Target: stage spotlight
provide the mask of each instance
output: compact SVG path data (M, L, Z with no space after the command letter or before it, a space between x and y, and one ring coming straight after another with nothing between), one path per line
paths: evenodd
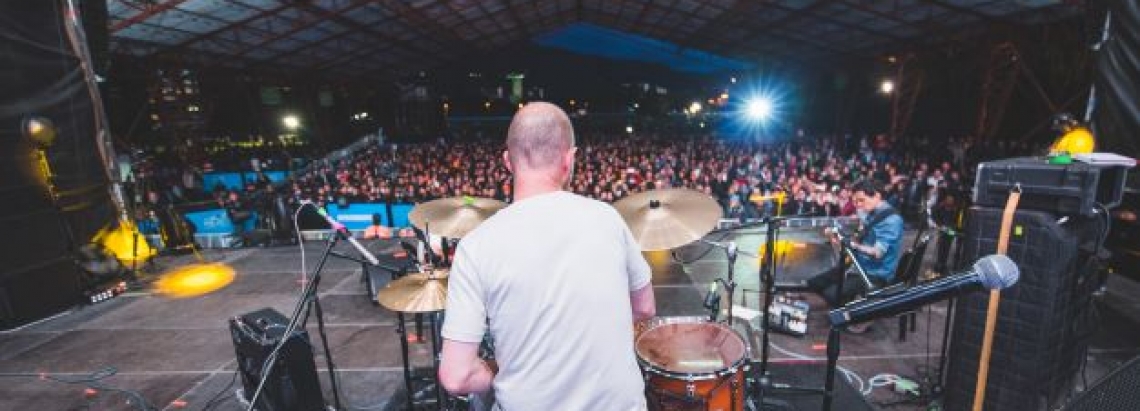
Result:
M770 118L773 112L773 103L768 97L757 97L747 101L745 108L745 114L750 120L763 122Z
M882 81L880 85L880 92L883 94L890 94L894 92L895 86L894 82L888 79Z
M32 117L24 119L23 130L25 137L32 141L39 149L47 149L54 143L57 133L56 128L53 123L49 119L42 117Z
M301 124L299 118L295 115L287 115L282 118L283 124L287 129L291 130L295 130L299 128Z

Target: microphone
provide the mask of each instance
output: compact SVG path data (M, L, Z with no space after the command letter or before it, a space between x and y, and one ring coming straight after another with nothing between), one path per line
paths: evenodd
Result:
M1019 277L1019 268L1008 256L995 254L981 258L969 269L963 272L915 286L884 298L859 300L829 312L830 323L835 326L857 323L904 312L942 299L981 289L1001 289L1009 287L1016 283Z
M710 321L715 321L719 313L720 303L721 298L720 294L717 290L718 282L714 281L709 284L709 289L705 296L703 303L703 307L710 310Z
M327 213L322 207L317 207L310 202L302 202L312 205L316 209L318 214L325 219L332 229L340 233L368 262L375 266L379 266L379 260L369 251L358 242L342 223L337 221L327 214Z

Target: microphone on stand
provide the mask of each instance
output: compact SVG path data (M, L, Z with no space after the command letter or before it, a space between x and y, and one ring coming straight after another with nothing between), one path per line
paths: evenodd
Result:
M714 281L709 284L709 289L704 298L703 307L710 310L710 321L715 322L719 314L721 298L720 294L718 291L718 281Z
M307 204L313 206L317 212L330 226L330 228L342 235L369 263L375 266L380 264L378 259L354 238L351 232L341 223L330 217L323 208L317 206L311 202L306 200L301 203L303 205Z
M832 310L829 314L830 323L835 326L857 323L904 312L946 298L982 289L1003 289L1013 285L1019 280L1019 268L1008 256L995 254L981 258L970 268L963 272L918 285L884 298L859 300L837 309Z

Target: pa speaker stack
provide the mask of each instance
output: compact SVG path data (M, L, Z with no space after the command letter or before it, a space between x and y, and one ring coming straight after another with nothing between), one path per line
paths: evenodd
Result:
M1119 204L1123 191L1125 169L1118 167L1100 167L1083 164L1051 165L1042 159L1020 158L983 163L979 167L974 193L975 206L969 209L963 261L972 261L996 251L1004 206L1010 190L1020 188L1023 200L1014 216L1009 239L1008 256L1019 265L1021 276L1017 284L1002 291L984 406L988 410L1053 410L1070 393L1087 348L1087 339L1095 326L1089 318L1093 292L1099 286L1087 263L1094 257L1104 233L1107 208ZM988 294L977 293L963 296L955 308L945 395L946 410L969 410L972 406L987 310Z

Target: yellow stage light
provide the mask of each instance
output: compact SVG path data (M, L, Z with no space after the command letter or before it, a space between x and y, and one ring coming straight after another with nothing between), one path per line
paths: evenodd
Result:
M232 283L236 273L231 266L219 263L209 263L207 264L195 264L175 269L166 273L155 284L155 291L166 296L176 298L185 298L198 296L210 293L220 289Z
M1068 130L1060 137L1056 140L1050 149L1050 152L1055 153L1066 152L1070 154L1080 154L1093 152L1095 148L1095 140L1092 134L1086 127L1081 126L1077 126Z
M150 245L130 220L123 220L115 227L105 228L96 234L94 242L101 244L122 263L127 266L136 263L144 262L155 255L156 251Z

